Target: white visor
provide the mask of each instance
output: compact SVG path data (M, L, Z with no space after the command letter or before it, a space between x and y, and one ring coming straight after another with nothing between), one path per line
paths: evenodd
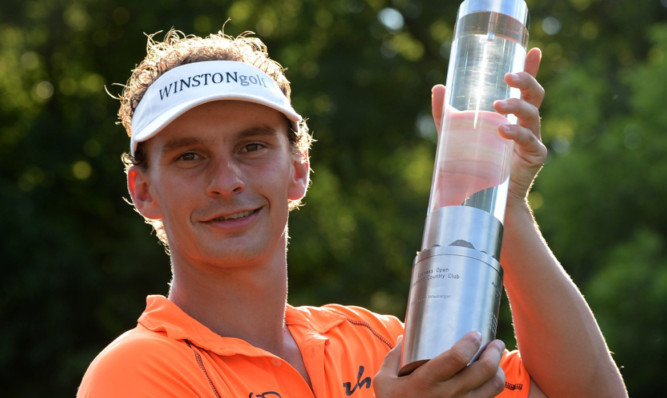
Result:
M150 139L176 118L191 109L204 103L219 100L237 100L251 102L267 106L283 113L291 121L295 132L302 118L292 107L289 100L282 92L275 81L262 71L253 66L243 62L219 60L197 62L179 66L168 71L151 84L135 110L132 121L131 154L134 156L138 143Z

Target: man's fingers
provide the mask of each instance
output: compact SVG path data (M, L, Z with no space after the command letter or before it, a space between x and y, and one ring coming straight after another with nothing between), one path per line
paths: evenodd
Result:
M534 77L527 72L512 73L508 73L505 77L506 83L511 87L520 89L521 93L521 99L538 108L540 107L545 95L545 90L537 81Z
M532 48L527 54L524 69L525 72L529 73L532 77L537 77L541 61L542 55L540 48Z
M494 103L494 107L500 114L513 114L517 117L519 125L527 128L539 135L540 133L540 120L538 108L534 105L522 100L514 98L497 101Z
M379 373L385 373L389 375L396 375L399 369L401 356L403 336L399 336L396 346L389 351L385 357L384 361L382 365Z
M444 381L449 379L465 368L480 348L482 339L480 332L470 332L457 342L448 350L416 369L413 373L416 377L431 381Z
M389 351L385 357L384 361L380 369L373 379L373 386L376 396L381 397L392 396L390 393L393 388L398 385L396 382L399 376L397 376L400 363L403 336L400 336L395 347Z
M400 339L395 348L389 352L380 370L374 379L373 385L377 397L404 397L408 396L431 397L454 396L479 397L492 397L502 392L505 383L504 374L499 366L504 350L504 344L498 340L489 343L480 356L478 360L468 366L470 362L481 346L482 338L479 332L470 332L448 350L420 366L410 374L402 377L397 377L402 343Z
M504 372L502 368L498 367L495 375L479 387L474 390L474 396L485 397L494 397L503 392L505 385L505 376Z
M443 114L444 105L445 89L445 85L437 85L432 88L432 113L433 117L436 127L438 133L440 133Z
M499 340L495 340L486 346L478 360L473 363L460 375L463 379L465 384L477 391L490 391L495 395L502 391L504 384L504 374L499 366L505 347L504 343Z

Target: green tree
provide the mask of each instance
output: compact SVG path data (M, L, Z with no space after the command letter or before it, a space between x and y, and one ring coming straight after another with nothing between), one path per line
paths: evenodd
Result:
M667 148L667 118L663 108L663 100L667 94L667 24L652 25L647 32L651 39L645 59L617 72L627 94L624 107L616 112L601 110L598 115L607 114L606 119L601 117L574 138L570 149L552 160L539 180L540 193L544 196L544 205L538 213L555 249L580 282L599 321L633 396L660 396L661 392L652 381L660 378L659 358L665 355L664 327L667 316L667 290L664 267L667 216L661 199L667 197L664 181L667 171L667 162L664 155ZM591 73L594 87L606 87ZM578 119L573 119L573 123L583 123ZM598 125L605 128L596 131Z

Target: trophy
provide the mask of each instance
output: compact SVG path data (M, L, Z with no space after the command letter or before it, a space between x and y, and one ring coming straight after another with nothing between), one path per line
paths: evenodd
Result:
M408 298L400 375L408 374L422 364L447 350L467 333L474 330L482 334L482 344L472 361L477 359L485 345L495 338L502 286L503 271L499 262L513 148L513 141L504 138L497 132L500 125L517 123L515 115L501 115L493 109L493 101L520 97L520 91L507 85L504 79L506 73L523 71L526 54L528 9L524 0L464 0L459 8L448 68L444 109L421 248L414 261Z

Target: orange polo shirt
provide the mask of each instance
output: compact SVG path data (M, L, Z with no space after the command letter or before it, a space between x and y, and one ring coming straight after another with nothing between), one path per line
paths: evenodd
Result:
M148 296L146 309L139 319L137 327L120 336L100 353L87 370L78 392L78 397L235 397L262 398L338 398L342 397L365 398L373 397L372 378L380 368L387 353L403 333L403 324L395 317L378 315L362 308L331 305L320 307L286 307L286 323L299 347L312 384L312 391L297 371L280 358L239 339L221 337L183 312L180 308L162 296ZM506 375L506 388L501 397L527 397L530 380L517 352L506 352L501 363Z

